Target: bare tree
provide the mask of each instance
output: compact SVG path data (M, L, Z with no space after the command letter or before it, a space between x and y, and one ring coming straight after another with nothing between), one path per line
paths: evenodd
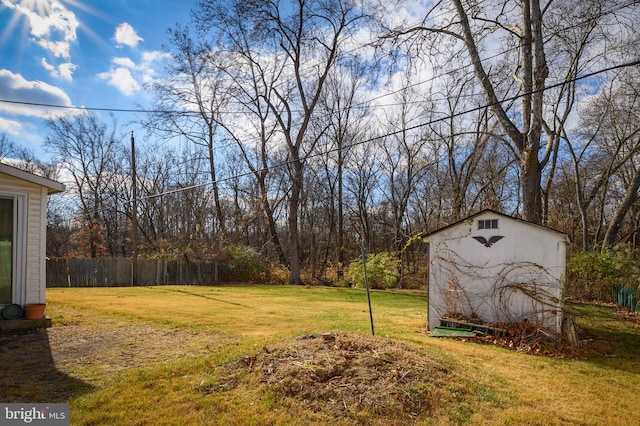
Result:
M12 166L46 178L54 180L58 178L58 170L54 164L49 164L36 157L34 153L31 149L24 147L18 145L7 137L5 133L0 133L0 162L8 162Z
M1 135L0 133L0 160L2 160L7 157L11 156L15 148L15 144L10 140L7 138L6 134L2 133Z
M381 188L386 200L385 204L389 206L391 247L397 258L401 261L405 245L409 237L407 221L407 211L410 200L415 191L417 183L428 170L432 166L438 162L433 153L428 150L427 135L419 129L411 129L417 118L423 115L422 109L415 108L415 99L419 96L414 91L407 87L405 81L405 86L399 92L396 99L398 106L396 111L385 116L385 122L382 126L388 135L382 138L380 143L383 160L381 166L382 171Z
M162 247L162 241L169 238L166 223L168 212L162 197L156 196L168 190L170 182L170 170L173 163L174 154L172 150L163 150L157 146L149 146L148 148L137 153L138 198L138 220L139 232L142 238L139 246L141 250L145 248L154 251L160 251Z
M45 142L45 147L54 154L62 170L66 171L73 181L70 191L76 194L80 209L78 213L83 221L82 225L87 233L89 255L94 258L99 254L105 241L115 240L112 235L103 236L104 220L104 212L110 209L117 209L116 205L108 202L108 195L113 193L110 186L119 173L118 165L122 163L118 157L119 153L123 151L121 143L115 135L116 129L115 119L111 127L104 124L92 113L77 116L57 118L48 122L49 132Z
M507 2L492 4L476 1L451 0L456 18L452 17L439 27L421 25L408 28L397 28L389 34L391 38L401 38L430 34L450 37L461 42L484 94L485 101L504 130L520 162L520 180L523 201L522 214L525 219L538 223L542 221L542 192L541 185L542 171L549 160L553 146L547 143L541 158L543 115L543 101L545 85L549 72L544 46L543 13L539 0L525 0L519 3ZM510 58L513 68L507 69L508 62L498 63L494 58L483 58L483 51L489 44L500 45L506 59L510 51L518 57ZM514 107L514 95L520 98L520 107L516 115L511 111ZM441 13L443 9L433 8L430 13ZM431 17L427 16L423 22L428 22ZM506 78L507 73L515 79Z
M172 61L168 68L169 80L157 81L151 87L157 98L158 106L146 123L147 128L162 133L169 139L179 137L185 138L197 146L203 147L208 161L210 178L218 228L213 230L214 235L219 233L225 241L227 232L217 176L218 155L216 151L216 145L220 140L218 128L219 117L227 102L226 87L220 77L221 72L218 67L214 57L208 54L207 50L194 43L186 27L178 26L169 31Z
M323 93L330 70L335 67L339 57L344 54L343 46L365 17L360 2L348 0L312 0L248 2L237 0L225 2L213 2L201 1L195 17L197 25L203 32L214 36L220 49L239 53L238 57L251 60L257 68L275 70L269 74L271 81L262 85L270 88L262 99L272 114L282 141L287 149L290 186L288 193L288 241L290 276L290 284L302 284L299 239L299 211L304 181L305 158L313 151L321 134L312 134L312 122L317 119L317 107ZM249 65L243 61L236 68L238 74L246 75L241 68ZM260 54L248 54L245 41L251 39L249 49Z
M141 250L149 252L200 253L208 251L219 242L215 235L218 230L215 223L216 211L210 187L208 157L192 144L188 144L179 151L173 148L167 149L157 145L150 145L139 153L138 180L138 197L139 213L138 227L141 237ZM131 197L126 204L125 213L131 218Z
M326 241L331 241L331 234L335 234L335 260L338 280L343 276L343 268L345 264L345 223L344 168L352 147L364 137L366 127L370 120L368 116L370 109L366 103L359 100L358 94L370 75L371 70L367 68L365 62L358 57L352 60L341 64L330 73L327 83L327 92L321 101L321 106L327 117L328 127L324 133L326 143L322 146L328 155L322 157L326 179L326 192L330 200L329 216L329 230L330 234ZM329 244L327 244L325 257L328 257Z
M262 214L267 222L269 238L266 244L258 244L263 252L274 253L279 261L284 264L288 263L281 241L276 216L276 210L282 199L281 191L273 191L271 167L278 162L282 149L277 142L277 124L266 100L279 84L278 75L282 72L280 64L268 62L253 46L254 39L245 32L252 30L245 24L247 11L239 7L231 7L229 3L211 4L203 3L200 9L205 13L194 20L204 34L212 32L215 41L219 36L233 47L229 49L213 48L207 42L198 47L200 60L207 62L207 70L213 70L219 94L223 92L226 108L218 110L217 114L213 117L224 141L236 144L238 151L230 155L235 159L241 158L253 176L258 191L257 204L253 203L247 221L255 221ZM238 170L237 165L231 164L230 170ZM233 201L237 207L239 202Z
M430 127L432 136L437 146L433 150L441 161L444 176L441 180L441 200L448 200L449 206L442 206L443 214L448 214L452 220L459 220L468 215L473 209L478 207L476 202L491 183L486 181L477 186L478 176L483 173L484 159L492 139L499 140L496 136L497 121L491 119L487 108L478 109L473 100L477 99L474 92L476 88L472 80L456 73L450 73L439 90L446 95L441 104L446 108L442 112L447 119L434 120ZM493 159L500 158L494 151ZM470 110L474 113L462 113ZM499 145L494 147L500 149Z
M637 82L639 75L636 69L630 69L623 72L620 79L614 80L611 90L602 93L596 100L597 104L590 110L592 114L597 114L594 118L602 117L597 122L602 123L596 130L596 137L602 149L611 155L620 166L610 178L610 193L617 192L619 197L612 194L610 198L617 200L618 204L611 214L607 229L603 239L603 248L611 247L616 240L623 223L631 207L637 199L640 185L640 87ZM603 111L607 114L601 115Z
M549 74L544 47L543 14L539 0L524 0L520 6L520 23L514 22L514 14L510 14L506 2L496 15L486 15L478 3L472 6L474 19L482 23L481 27L474 30L471 24L468 11L460 0L452 0L459 18L460 36L466 47L477 77L484 91L486 99L519 155L521 171L521 182L523 201L523 217L527 220L540 223L542 219L541 172L550 157L552 145L547 145L541 161L539 157L543 118L543 99L545 82ZM486 34L487 30L502 29L515 40L521 58L513 74L520 85L522 122L518 124L510 115L506 107L496 92L498 88L487 71L487 63L480 57L479 42Z
M351 155L345 159L344 173L345 177L345 191L347 195L348 216L350 224L356 226L366 244L367 250L371 251L374 246L371 214L381 202L381 195L379 190L381 171L381 161L382 157L379 147L371 142L376 140L371 133L367 133L364 138L369 142L351 147Z
M619 144L609 143L609 149L603 149L601 136L607 132L604 128L611 128L610 114L622 114L623 106L613 104L609 98L614 95L612 90L616 78L614 73L602 74L583 83L579 76L597 67L604 68L611 65L612 61L620 62L636 55L629 53L638 51L637 20L638 7L632 3L611 0L607 1L589 1L577 3L558 2L546 21L551 37L548 43L553 68L564 74L563 83L547 91L549 98L556 97L551 104L549 120L544 123L545 132L556 147L562 141L565 145L571 161L573 193L576 199L575 206L580 215L582 247L585 251L603 238L602 224L608 221L604 203L609 204L605 195L611 188L611 180L632 156L634 151L624 150ZM596 102L590 102L591 106L584 107L583 94L591 92L598 87L602 90ZM557 155L553 156L546 186L545 199L548 195ZM579 106L581 112L578 129L571 127L571 118Z

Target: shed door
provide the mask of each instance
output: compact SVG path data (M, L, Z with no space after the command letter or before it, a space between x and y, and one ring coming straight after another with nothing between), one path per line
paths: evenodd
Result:
M0 305L12 303L12 276L14 233L14 199L10 198L0 198Z

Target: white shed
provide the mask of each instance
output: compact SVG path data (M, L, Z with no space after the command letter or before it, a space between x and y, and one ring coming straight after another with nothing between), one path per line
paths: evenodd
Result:
M564 282L566 274L566 251L569 240L567 235L549 228L487 209L424 236L429 244L429 262L428 289L429 296L428 329L440 326L442 318L463 317L489 323L512 323L526 320L560 334L562 329L564 298Z
M0 163L0 308L10 304L24 305L34 303L45 303L46 275L46 232L48 195L64 191L65 185L4 164Z

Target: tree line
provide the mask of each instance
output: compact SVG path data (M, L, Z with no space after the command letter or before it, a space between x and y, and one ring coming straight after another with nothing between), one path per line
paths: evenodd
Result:
M132 159L136 160L138 246L141 253L212 253L229 244L243 244L288 267L291 284L302 284L302 269L321 279L331 270L339 277L349 261L358 255L361 240L369 252L391 252L405 268L414 268L423 249L418 236L488 207L566 232L577 249L590 252L623 243L635 248L640 222L637 194L640 186L640 36L640 5L637 1L591 0L581 2L524 0L520 2L466 0L439 1L414 19L391 19L404 5L352 0L200 1L192 12L192 22L170 28L166 49L171 56L164 78L147 86L156 101L151 111L134 119L147 132L136 136L136 151L131 153L130 134L114 119L89 112L49 120L46 146L54 157L50 170L71 182L66 196L55 199L50 216L50 255L130 255L133 202ZM3 137L0 144L0 157L16 156L16 146Z

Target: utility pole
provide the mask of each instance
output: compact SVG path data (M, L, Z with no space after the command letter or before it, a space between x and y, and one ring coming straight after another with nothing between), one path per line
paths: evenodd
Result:
M131 258L131 263L132 267L131 272L131 286L137 286L137 185L136 164L135 143L133 131L131 133L131 153L132 157L131 166L132 192L133 200L132 199L131 244L132 255Z

